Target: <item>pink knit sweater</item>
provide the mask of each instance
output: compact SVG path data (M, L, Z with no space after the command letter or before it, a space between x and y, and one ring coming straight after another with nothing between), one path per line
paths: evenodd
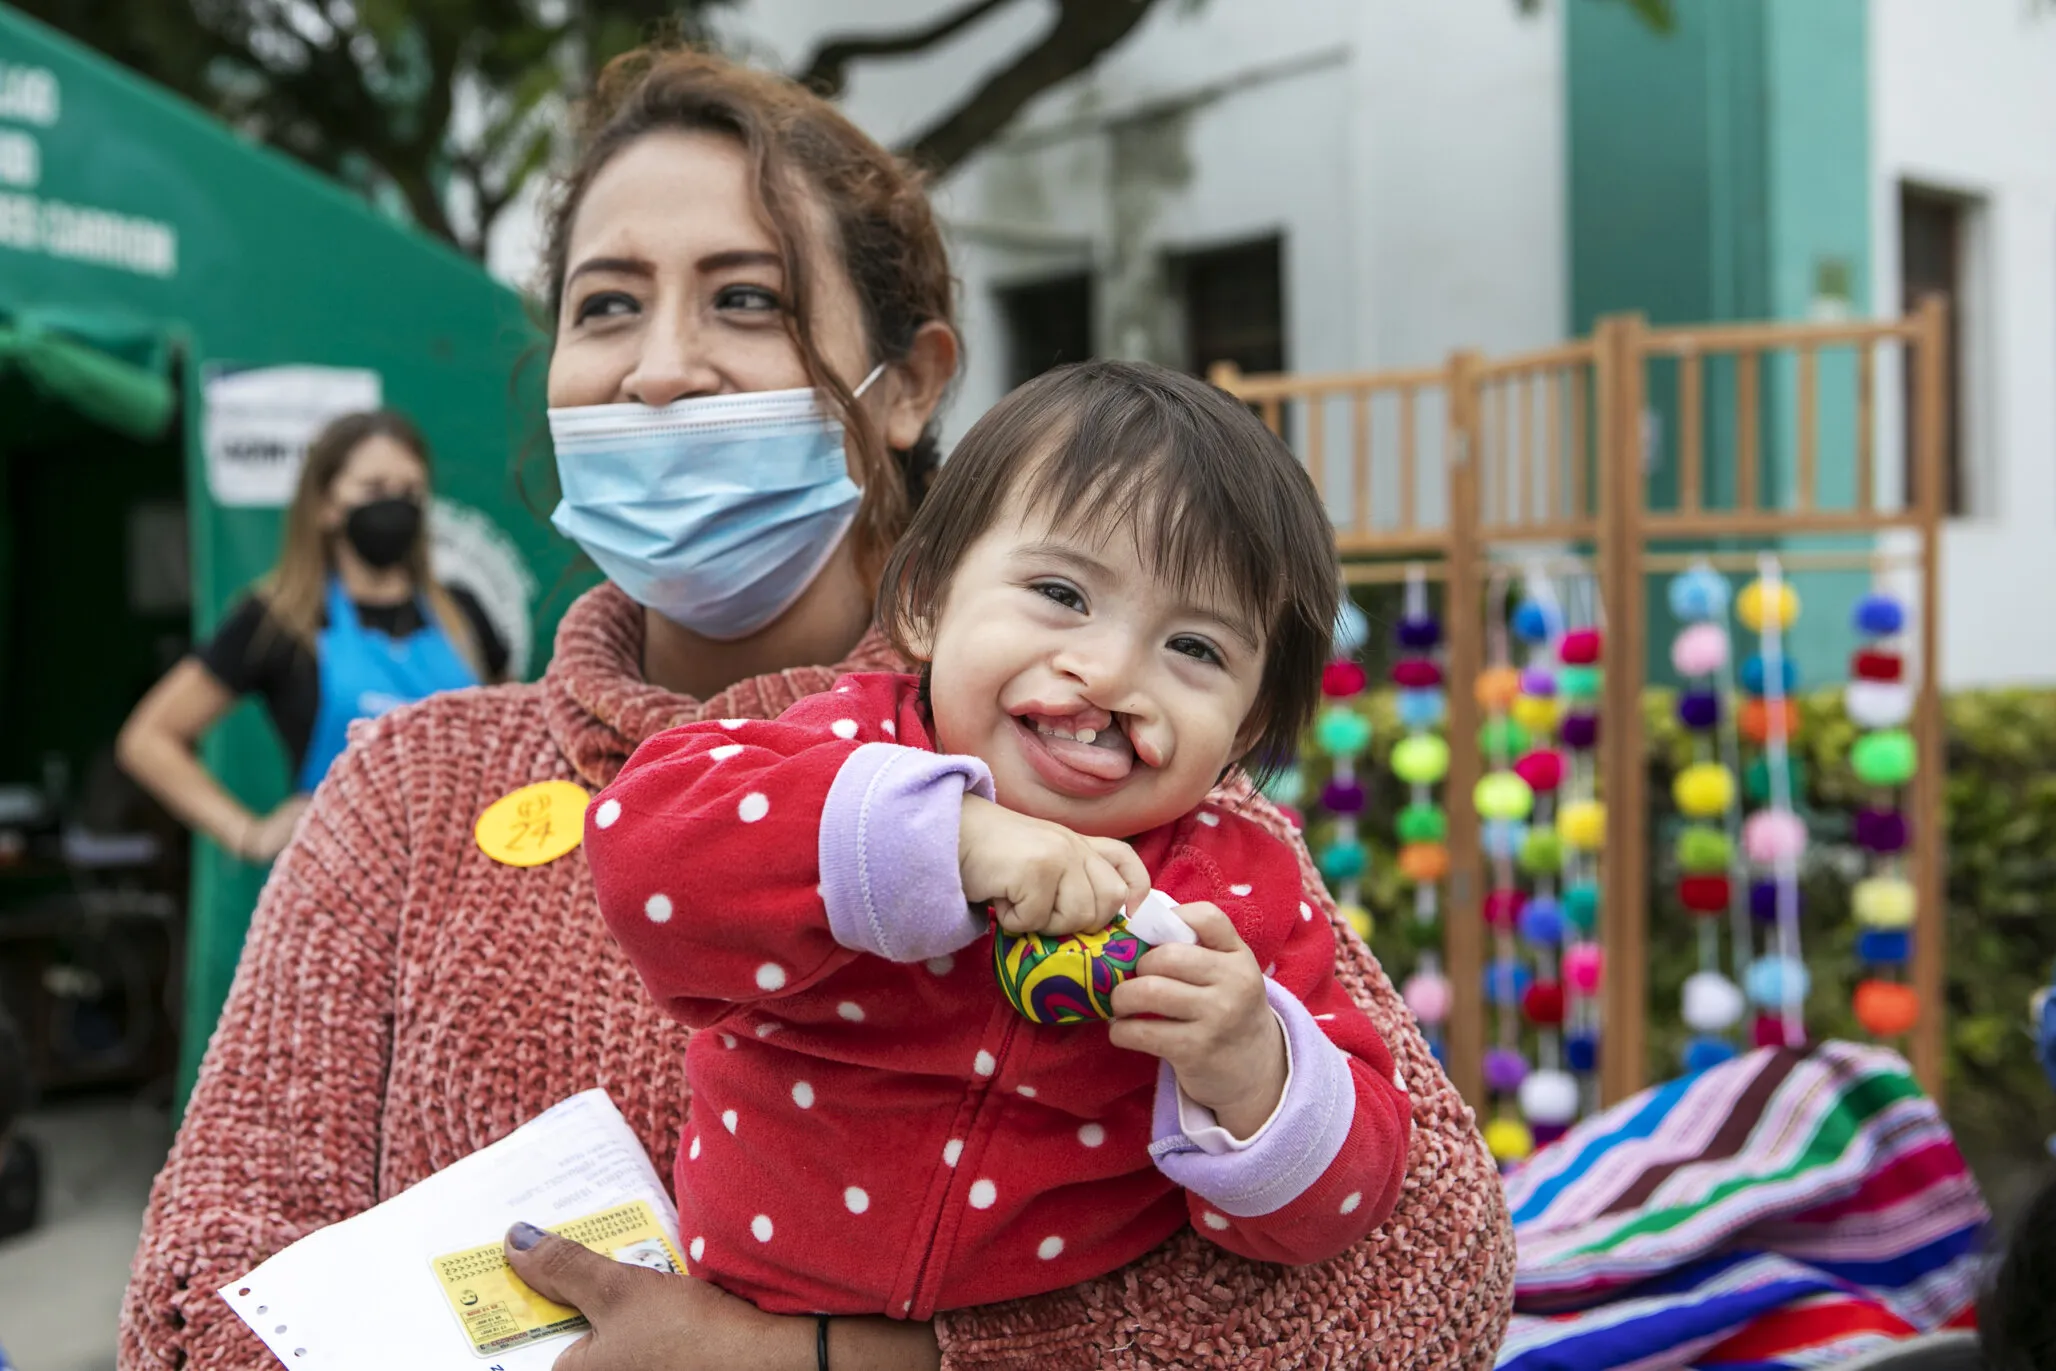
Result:
M122 1316L120 1367L255 1371L272 1363L214 1290L302 1235L364 1209L502 1136L555 1101L593 1086L605 1087L655 1159L677 1148L686 1030L656 1011L604 928L581 852L526 870L495 864L474 847L472 824L484 806L523 785L554 778L604 786L643 738L698 717L769 717L848 671L900 668L881 636L869 635L844 663L750 679L703 703L653 688L640 678L641 611L609 585L572 607L542 682L441 695L362 729L323 787L261 898L232 992L171 1157L154 1186ZM1115 1275L1050 1296L951 1313L936 1322L946 1367L1279 1367L1482 1368L1490 1365L1509 1314L1515 1249L1498 1181L1469 1112L1436 1066L1385 974L1340 924L1342 983L1370 1014L1411 1088L1414 1124L1403 1194L1386 1225L1335 1261L1296 1270L1245 1262L1185 1232ZM1283 833L1283 819L1243 783L1214 799ZM1308 897L1333 918L1332 906L1300 848Z

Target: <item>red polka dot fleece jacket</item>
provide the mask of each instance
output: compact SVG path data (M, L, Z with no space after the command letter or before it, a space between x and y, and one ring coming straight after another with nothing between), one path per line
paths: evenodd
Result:
M1253 822L1209 805L1132 841L1158 889L1178 901L1219 904L1265 969L1267 995L1286 1032L1290 1079L1277 1111L1250 1140L1231 1139L1154 1058L1111 1046L1104 1023L1035 1026L1006 1003L994 976L989 919L967 907L957 870L957 825L965 793L993 794L982 762L935 753L913 677L857 675L767 721L721 720L688 725L648 740L588 811L586 847L603 915L659 1005L695 1029L686 1052L692 1108L677 1155L675 1185L691 1270L773 1311L915 1316L1062 1289L1134 1261L1190 1222L1204 1238L1249 1259L1298 1264L1333 1258L1385 1221L1401 1191L1411 1108L1384 1041L1337 982L1332 929L1303 899L1296 854Z

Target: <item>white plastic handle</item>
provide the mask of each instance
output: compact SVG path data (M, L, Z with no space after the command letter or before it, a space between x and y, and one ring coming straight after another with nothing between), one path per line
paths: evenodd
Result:
M1127 928L1141 940L1154 946L1172 943L1197 944L1197 936L1177 912L1177 903L1161 891L1151 890L1134 913L1124 913Z

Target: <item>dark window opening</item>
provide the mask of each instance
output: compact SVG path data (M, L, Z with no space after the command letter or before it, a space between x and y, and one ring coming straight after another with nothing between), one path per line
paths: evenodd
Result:
M1281 238L1274 237L1227 247L1174 255L1170 260L1172 286L1183 307L1186 370L1203 376L1217 363L1231 362L1246 374L1276 373L1286 369Z
M1900 205L1902 302L1908 311L1915 310L1926 297L1940 294L1948 305L1949 376L1942 459L1944 511L1955 516L1965 511L1963 471L1963 394L1965 383L1962 316L1966 301L1964 270L1965 238L1972 204L1964 199L1911 186L1901 186ZM1918 498L1915 438L1918 427L1913 369L1908 365L1905 382L1905 470L1908 501Z
M1010 390L1056 366L1086 360L1093 356L1093 288L1091 275L1081 273L999 288L996 293L1006 332L1007 385Z

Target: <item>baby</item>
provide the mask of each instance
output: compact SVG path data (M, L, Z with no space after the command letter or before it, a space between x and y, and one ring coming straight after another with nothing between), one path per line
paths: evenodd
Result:
M686 1056L692 1103L674 1173L690 1270L774 1312L912 1316L1061 1289L1129 1263L1190 1222L1204 1238L1252 1259L1303 1264L1333 1257L1383 1222L1402 1184L1411 1109L1385 1044L1335 980L1332 926L1302 895L1302 867L1293 850L1208 795L1238 760L1291 748L1314 710L1338 595L1331 525L1303 469L1243 405L1203 383L1153 366L1099 361L1048 372L1006 398L966 433L883 575L879 617L921 675L851 676L772 721L693 724L648 740L588 811L586 848L605 918L661 1006L696 1029ZM1112 994L1112 1023L1035 1024L1007 1002L994 973L993 929L1058 936L1097 930L1167 896L1193 940L1156 945Z

